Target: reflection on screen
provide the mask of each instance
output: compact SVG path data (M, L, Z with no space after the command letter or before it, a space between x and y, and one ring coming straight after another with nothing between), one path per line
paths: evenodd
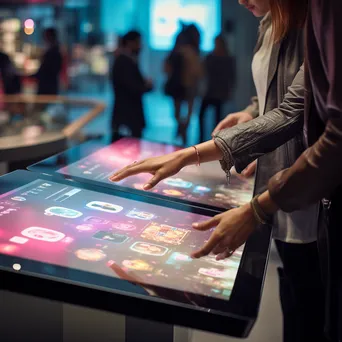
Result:
M228 208L232 206L240 206L250 201L252 197L254 180L253 179L247 180L238 178L237 176L232 175L229 186L227 183L227 179L218 162L204 163L200 167L194 166L190 166L185 168L175 176L163 181L155 187L152 191L157 194L169 197L172 197L222 208ZM60 173L71 176L75 176L100 182L112 184L108 178L117 170L132 163L136 160L140 160L173 152L178 149L171 145L166 145L130 138L124 138L106 147L101 149L81 160L59 170ZM148 174L135 175L115 184L126 187L141 190L143 185L151 176Z
M208 217L159 206L77 188L52 182L38 180L0 197L0 253L109 276L130 279L139 279L140 284L151 285L228 300L234 285L242 253L242 247L229 259L222 261L216 261L215 257L211 256L198 260L191 259L189 255L206 241L212 232L196 232L191 227L192 223L208 219Z

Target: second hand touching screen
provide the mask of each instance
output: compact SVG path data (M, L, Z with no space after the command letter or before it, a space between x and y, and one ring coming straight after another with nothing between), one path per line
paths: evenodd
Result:
M200 203L217 207L224 208L243 205L251 200L253 189L253 179L243 179L233 175L228 185L225 175L218 162L213 162L204 164L199 167L195 166L190 166L183 169L175 176L164 180L155 187L151 192L161 195L185 200L196 203ZM57 171L65 175L80 177L103 183L114 184L108 179L114 172L132 163L136 160L140 160L173 152L179 148L171 145L167 145L130 138L123 138L112 144L99 150L75 163L69 165ZM147 181L151 176L148 174L139 174L128 178L118 183L120 186L142 190L143 183Z
M215 257L211 256L196 260L190 258L191 253L203 245L213 231L199 232L192 229L192 223L207 220L206 216L116 196L112 196L63 184L39 179L0 197L0 254L23 258L107 276L136 281L142 284L172 289L225 300L229 299L235 282L242 254L242 247L230 258L222 261L216 261Z

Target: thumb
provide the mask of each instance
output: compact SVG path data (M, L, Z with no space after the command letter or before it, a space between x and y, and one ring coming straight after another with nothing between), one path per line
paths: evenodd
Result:
M150 190L155 186L163 179L166 178L160 173L161 172L157 173L145 184L144 183L143 189L146 190Z

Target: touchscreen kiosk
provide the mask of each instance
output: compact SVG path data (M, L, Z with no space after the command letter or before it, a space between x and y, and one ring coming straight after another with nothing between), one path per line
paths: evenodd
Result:
M118 186L141 191L143 185L151 176L147 174L141 174L129 177L118 183L110 182L109 177L116 171L136 161L177 151L178 147L132 138L122 138L106 146L98 145L96 149L93 143L83 145L65 153L58 158L54 157L32 166L30 169L49 173L54 172L61 175L76 177L83 180L93 182L107 186ZM205 163L200 166L188 166L181 170L178 174L159 183L150 193L154 196L171 198L175 200L211 207L223 209L242 205L251 200L252 196L254 183L254 179L245 179L233 174L228 185L227 179L218 162Z
M190 257L191 252L201 247L208 239L212 231L200 232L192 229L192 223L207 220L213 215L211 211L122 192L103 188L100 193L92 186L23 171L18 171L0 178L0 269L5 272L4 280L11 271L23 276L33 275L39 289L39 279L50 279L56 287L58 282L78 284L75 296L79 296L81 304L88 301L81 295L83 287L94 289L94 299L100 290L107 293L106 302L110 301L110 294L134 298L145 305L144 312L148 316L148 302L158 301L162 311L151 310L150 317L161 320L166 306L171 310L164 314L166 322L168 314L184 316L185 321L175 323L242 336L248 332L257 314L269 242L269 231L263 238L256 236L235 252L231 258L219 262L213 255L196 260ZM199 322L190 322L189 310L202 315L201 319L209 319L206 327L198 326ZM226 326L219 328L216 320L229 322L229 318L235 322L230 328ZM134 316L136 304L126 308ZM114 312L119 306L113 305ZM104 302L99 299L97 305ZM113 299L112 303L119 303Z

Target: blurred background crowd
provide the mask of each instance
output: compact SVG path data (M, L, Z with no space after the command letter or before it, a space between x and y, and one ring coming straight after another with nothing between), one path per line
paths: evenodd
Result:
M249 66L252 57L258 26L257 20L240 6L236 0L103 0L99 1L91 0L1 0L0 12L0 94L14 94L65 95L101 99L107 106L105 113L87 128L94 134L102 134L109 126L115 132L162 141L187 145L208 139L215 126L226 114L243 109L254 94L254 89ZM10 108L0 101L0 125L15 114L15 108Z

